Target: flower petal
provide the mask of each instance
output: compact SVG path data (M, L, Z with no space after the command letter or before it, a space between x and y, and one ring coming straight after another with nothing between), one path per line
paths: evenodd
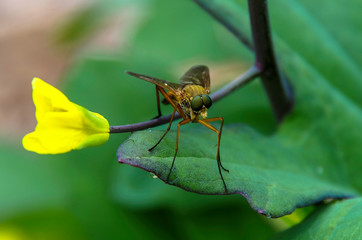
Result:
M32 81L33 95L33 99L36 109L36 117L37 121L41 120L46 112L55 111L67 111L66 109L72 108L71 103L67 97L60 91L54 87L49 84L38 78L34 78Z
M81 106L71 102L68 99L62 92L38 78L34 78L32 82L33 90L33 98L36 109L36 116L38 123L34 132L27 134L23 139L23 145L25 149L42 154L53 154L64 153L76 149L81 149L87 147L100 145L108 141L109 135L109 123L104 117L97 113L91 112Z
M79 149L87 147L100 145L108 141L109 135L109 128L103 128L104 131L95 130L92 126L87 125L87 121L84 121L83 116L80 111L76 112L65 112L47 113L44 119L40 122L38 124L34 132L27 134L23 139L23 145L25 149L42 154L53 154L64 153L75 149Z

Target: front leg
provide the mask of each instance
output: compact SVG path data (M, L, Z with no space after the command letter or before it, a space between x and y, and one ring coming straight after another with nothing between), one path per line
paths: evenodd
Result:
M221 124L220 129L218 132L213 126L213 129L208 126L212 126L211 125L207 126L204 124L203 125L214 131L218 134L217 149L217 158L222 169L225 171L229 172L229 170L225 169L222 165L220 158L220 144L222 131L223 127L224 119L223 117L214 117L216 118L212 118L201 120L199 121L206 122L221 121Z
M221 163L220 154L220 144L221 136L223 125L224 119L221 117L215 117L217 118L203 119L204 120L199 119L197 122L201 123L201 124L217 133L218 134L217 147L217 154L216 159L217 157L218 168L221 179L222 179L225 190L225 192L228 192L228 190L221 171L220 166L224 171L229 172L229 170L225 169ZM212 122L214 121L221 121L221 123L220 130L218 130L210 124L207 122Z
M155 145L148 150L150 152L158 145L169 131L172 123L173 121L174 116L176 111L176 110L175 108L171 117L171 119L169 123L168 127L166 131Z

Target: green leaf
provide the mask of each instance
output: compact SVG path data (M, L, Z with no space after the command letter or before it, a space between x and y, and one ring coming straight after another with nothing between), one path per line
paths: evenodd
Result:
M269 216L276 217L290 213L295 207L315 203L325 198L336 197L341 198L356 195L356 191L350 189L346 186L338 186L338 180L332 172L328 172L329 165L325 164L311 167L304 163L302 157L298 157L300 149L294 151L277 139L264 137L246 126L228 126L223 132L223 141L221 149L223 165L231 171L223 174L230 193L240 193L246 197L254 209ZM174 169L169 183L190 191L206 194L224 194L224 188L219 175L215 157L216 153L216 134L207 129L194 129L190 131L184 130L181 133L179 150ZM173 159L176 133L171 131L167 137L151 154L147 151L163 133L163 131L152 131L136 132L125 142L121 145L118 151L119 162L125 163L148 170L154 173L165 182ZM293 156L294 165L289 164L291 160L290 156Z
M328 33L330 39L333 39L345 53L343 55L348 56L353 63L359 65L361 70L362 65L362 55L360 54L362 51L362 44L357 36L361 33L362 23L360 20L360 15L361 1L357 0L350 0L344 3L336 2L331 3L330 1L326 0L318 1L318 2L311 0L303 0L302 5L303 11L306 12L308 17L312 19L313 22L318 24L318 26L324 28L324 32ZM323 8L323 12L319 10Z
M311 235L314 239L318 239L322 240L327 239L334 239L338 240L349 239L359 239L362 235L362 198L356 198L358 199L353 199L336 202L326 205L321 206L298 225L291 228L275 237L274 239L282 240L285 239L289 240L300 239L311 239Z
M347 20L360 17L358 11L350 11L353 6L358 9L362 7L361 1L351 1L347 4L337 3L331 4L331 1L318 1L317 5L313 3L313 11L309 1L288 1L278 0L269 3L270 7L272 28L275 33L276 45L279 47L281 43L287 44L292 51L299 55L312 66L328 81L356 104L362 107L362 95L359 93L362 88L362 81L360 81L362 72L356 52L361 52L361 44L356 41L357 32L360 32L361 26L359 28ZM311 14L316 9L324 9L320 12L328 13L328 21L320 19L319 13ZM337 19L346 18L341 23ZM279 12L283 8L283 13ZM335 24L338 23L339 29ZM339 14L335 14L338 10Z

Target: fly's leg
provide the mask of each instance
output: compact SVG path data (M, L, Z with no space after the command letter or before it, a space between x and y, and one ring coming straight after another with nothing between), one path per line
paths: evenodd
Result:
M217 117L215 118L206 119L202 120L200 119L197 121L206 127L212 130L218 134L217 147L217 153L216 157L218 165L218 168L221 179L222 179L225 190L225 192L228 192L221 170L221 167L224 171L228 172L230 171L226 169L222 166L220 156L220 144L221 136L223 125L224 119L221 117ZM207 122L212 122L214 121L221 121L221 125L220 130L218 130L210 124Z
M164 96L165 100L171 104L174 109L176 109L176 111L180 114L183 119L186 119L187 118L181 108L179 104L174 103L170 97L165 91L164 89L158 86L156 86L156 89Z
M223 167L223 166L220 159L220 145L222 130L223 128L224 118L220 117L215 117L217 118L211 118L202 120L200 121L206 122L221 121L220 131L215 131L215 130L208 127L210 129L218 133L217 150L217 158L220 163L221 168L225 171L228 172L230 171Z
M176 145L176 149L173 160L171 166L170 171L169 169L169 174L168 174L166 182L168 183L169 181L170 176L173 168L176 157L178 151L179 135L179 130L180 126L188 123L192 120L190 119L185 119L180 122L179 123L177 127L177 132Z
M183 119L186 119L186 117L181 108L178 104L176 105L167 94L165 91L165 90L158 86L156 86L156 94L159 92L157 91L161 92L161 93L165 98L174 108L173 115L172 113L171 119L169 123L169 125L166 131L163 135L159 140L152 148L148 149L149 152L153 150L162 140L170 129L174 116L176 112L176 111L181 115ZM159 97L157 95L157 99L159 100ZM158 102L158 107L159 105L159 101Z
M175 108L171 117L171 120L170 121L167 129L163 135L159 140L152 148L148 149L149 152L151 152L162 140L168 132L170 129L171 125L173 121L174 116L176 111L176 110Z

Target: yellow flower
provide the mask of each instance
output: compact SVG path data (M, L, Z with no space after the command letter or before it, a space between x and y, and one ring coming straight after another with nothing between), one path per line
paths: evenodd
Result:
M100 145L108 141L109 135L109 123L104 117L97 113L91 112L84 108L70 101L62 92L38 78L34 78L32 82L33 94L33 99L36 109L36 118L38 123L34 131L26 135L23 139L23 145L26 150L35 152L41 154L55 154L64 153L76 149L81 149L87 147Z

